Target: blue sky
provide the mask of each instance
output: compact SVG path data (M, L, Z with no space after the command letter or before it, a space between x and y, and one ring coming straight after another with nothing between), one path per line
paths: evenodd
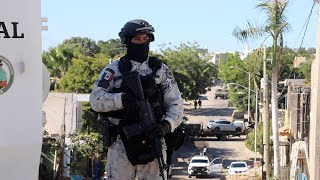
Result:
M50 47L54 47L59 44L64 40L75 36L91 38L96 41L101 40L105 41L114 38L118 38L118 33L126 22L133 19L146 19L155 29L155 41L151 45L151 49L157 50L161 44L167 44L171 42L173 45L177 45L188 42L197 42L201 48L208 48L210 52L215 51L241 51L245 49L246 44L239 42L236 38L232 36L232 32L236 26L245 27L247 20L256 23L262 24L265 19L264 14L255 7L261 1L257 0L160 0L142 0L138 1L126 0L113 1L109 0L42 0L42 17L48 17L48 22L43 24L48 26L48 31L43 31L43 50L47 50ZM302 30L313 4L313 0L289 0L289 4L286 14L287 19L291 26L291 30L285 34L284 41L290 48L295 48L300 46L304 32ZM316 47L317 18L318 4L316 4L313 10L308 27L304 38L302 47ZM248 43L251 49L257 48L262 42L263 38ZM266 42L268 46L272 44L270 37Z

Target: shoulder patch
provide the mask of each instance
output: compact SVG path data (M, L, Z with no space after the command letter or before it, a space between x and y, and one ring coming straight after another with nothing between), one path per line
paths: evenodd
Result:
M109 81L113 80L114 76L114 74L113 73L109 71L105 71L101 78L102 79Z
M106 79L104 80L111 81L114 77L114 70L113 70L109 68L107 68L101 77L101 79Z

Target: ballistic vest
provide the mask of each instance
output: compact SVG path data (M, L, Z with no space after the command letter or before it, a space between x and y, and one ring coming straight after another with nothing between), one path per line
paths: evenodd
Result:
M162 89L160 84L156 84L155 79L156 73L162 66L162 61L155 57L149 57L149 62L148 64L152 72L151 74L144 76L140 75L140 79L144 94L144 96L152 106L155 116L156 120L159 122L162 118L164 114L163 101L163 94ZM137 112L127 112L123 109L119 110L109 112L101 113L103 116L121 119L126 119L126 117L134 118L139 116L135 113L139 113ZM118 64L119 69L121 73L121 74L125 74L131 71L132 67L130 60L127 60L123 57L121 57ZM122 92L124 93L128 92L128 88L124 87L122 81L121 87L119 88L115 88L111 90L111 93L118 93Z

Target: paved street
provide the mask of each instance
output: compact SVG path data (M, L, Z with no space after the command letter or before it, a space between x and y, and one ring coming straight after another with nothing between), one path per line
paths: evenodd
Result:
M254 152L247 149L244 144L245 136L240 137L232 137L226 141L219 141L214 137L199 138L195 138L191 140L186 142L184 146L175 153L174 158L174 164L172 174L173 174L172 179L178 180L179 179L189 179L187 175L187 161L191 161L190 160L193 154L198 154L202 151L205 144L207 148L207 153L210 158L220 157L224 159L223 166L225 172L215 178L209 178L212 179L225 179L226 171L227 166L233 161L247 161L249 166L253 167L253 161L255 156ZM193 102L185 102L185 115L189 118L189 122L194 123L200 123L202 122L205 127L209 119L223 118L231 120L231 116L234 108L227 108L227 100L219 99L214 99L213 94L214 88L206 94L201 97L202 103L202 109L194 109ZM258 155L259 159L262 156ZM195 177L190 178L195 180ZM206 178L200 178L203 179L208 179Z

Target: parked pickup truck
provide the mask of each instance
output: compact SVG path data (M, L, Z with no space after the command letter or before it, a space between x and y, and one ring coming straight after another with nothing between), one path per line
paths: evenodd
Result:
M217 99L219 97L223 99L227 99L228 97L228 90L227 89L217 88L219 89L215 89L214 94L214 98Z
M197 156L193 156L188 166L188 177L191 178L191 176L207 176L214 177L214 174L219 173L221 174L222 170L222 159L220 158L216 158L211 161L210 161L208 156L204 155L195 155Z

